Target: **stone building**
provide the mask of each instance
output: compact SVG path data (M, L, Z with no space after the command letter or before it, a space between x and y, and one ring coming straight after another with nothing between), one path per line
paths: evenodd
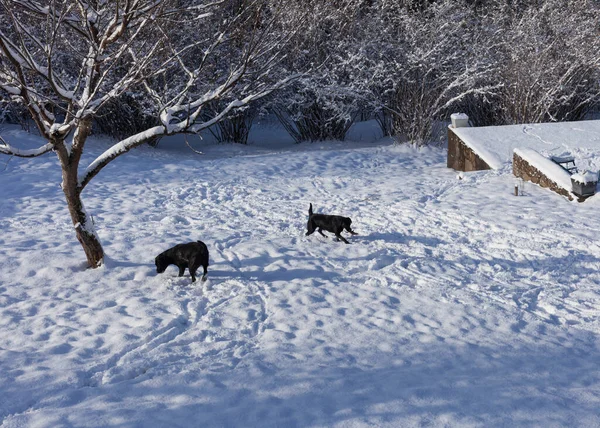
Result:
M584 170L598 171L600 167L600 120L482 127L469 127L466 120L459 121L453 120L448 129L448 146L447 167L464 172L491 169L512 168L515 176L550 189L570 199L582 200L586 199L574 194L570 178L576 168L566 168L555 159L569 159L576 164L580 172Z

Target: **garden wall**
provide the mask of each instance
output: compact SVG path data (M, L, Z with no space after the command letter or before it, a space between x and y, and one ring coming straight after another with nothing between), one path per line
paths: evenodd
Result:
M457 136L449 126L448 131L448 149L447 166L456 170L465 172L491 169L489 165L480 157Z
M561 195L566 197L570 200L574 200L574 195L552 180L549 177L533 166L515 152L513 155L513 173L515 176L524 180L532 182L542 187L547 188Z

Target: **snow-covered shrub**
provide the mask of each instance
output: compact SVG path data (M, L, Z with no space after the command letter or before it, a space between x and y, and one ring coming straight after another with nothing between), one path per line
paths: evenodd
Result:
M484 40L486 34L481 25L481 17L476 14L472 8L453 0L446 0L432 5L422 11L408 13L395 19L396 25L401 29L402 39L401 47L394 60L389 65L395 77L391 96L384 107L391 113L394 123L394 129L399 140L421 145L430 143L434 125L437 121L445 119L456 105L468 101L480 101L493 95L500 84L489 79L495 67L488 54L490 47Z
M134 135L151 127L158 125L159 121L156 115L146 113L136 98L129 93L125 93L118 98L110 101L101 108L95 119L96 124L99 132L110 136L117 139L123 139L130 135ZM148 143L154 146L158 143L158 139L152 139Z
M297 106L294 112L290 111L275 110L275 113L281 124L297 143L304 141L344 140L347 132L352 124L352 120L347 120L341 117L333 110L328 109L314 100L311 104L301 106Z
M228 142L242 144L247 144L250 131L254 121L258 114L259 110L254 107L250 107L243 109L239 109L226 117L215 125L209 128L208 129L218 142L223 143Z
M481 23L482 17L474 7L458 0L442 0L435 2L380 0L372 2L357 15L358 22L352 27L357 31L338 45L342 48L332 58L347 77L348 85L346 92L354 94L376 117L384 134L396 136L398 141L421 145L430 143L434 126L448 115L456 105L470 101L483 102L493 96L499 84L490 79L495 66L487 52L492 48L485 44L485 32Z
M455 0L420 1L375 0L353 3L353 12L345 12L355 21L345 27L353 29L328 46L326 68L330 75L337 77L338 91L345 91L379 119L384 134L395 134L399 140L426 145L432 137L432 125L447 119L452 110L466 111L476 126L499 124L582 119L599 106L600 88L600 32L597 24L600 20L600 3L590 0L576 0L570 3L559 0L543 0L535 3L520 1L493 1L487 2Z
M566 2L559 0L547 0L535 5L507 6L495 10L494 25L500 29L496 34L502 66L498 68L497 80L503 84L501 94L502 114L497 121L501 123L526 123L552 121L577 120L584 118L588 112L598 106L600 99L600 33L598 25L600 21L600 4L589 0L575 0Z
M352 83L351 71L343 61L347 44L354 39L355 30L365 0L289 0L281 14L280 27L285 30L288 21L293 22L301 17L305 25L281 65L286 68L309 70L285 92L279 93L277 98L272 101L271 108L295 141L344 140L349 128L361 110L358 98Z
M272 109L280 122L296 142L309 141L344 140L349 129L360 110L350 98L346 98L344 93L340 93L339 86L323 84L323 80L309 79L301 79L273 104Z
M0 124L4 123L15 124L19 124L24 129L29 131L31 120L29 115L26 109L22 105L9 102L9 100L0 100Z

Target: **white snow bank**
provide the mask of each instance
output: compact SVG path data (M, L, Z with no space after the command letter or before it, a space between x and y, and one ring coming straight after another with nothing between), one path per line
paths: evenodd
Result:
M561 166L532 149L523 148L525 149L515 149L513 152L522 158L545 175L551 180L563 188L570 192L572 190L571 175L564 169Z
M585 121L554 123L510 125L503 126L452 128L453 132L469 147L475 151L492 169L499 169L511 162L514 148L529 148L541 153L549 155L568 152L575 156L578 165L587 153L600 154L600 120Z

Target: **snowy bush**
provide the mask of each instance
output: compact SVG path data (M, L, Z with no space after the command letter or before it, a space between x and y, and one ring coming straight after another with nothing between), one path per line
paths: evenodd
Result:
M600 103L600 33L597 25L600 20L600 7L597 2L582 0L568 1L546 0L540 4L517 8L504 7L496 10L495 20L499 29L496 36L502 49L500 56L502 67L498 68L497 80L503 84L501 95L502 111L497 123L531 123L549 121L580 120Z
M223 143L229 142L241 144L247 144L249 134L255 119L258 115L259 109L255 107L249 107L244 109L239 109L226 117L213 126L208 129L218 142Z
M301 79L285 92L285 96L280 96L279 101L275 102L272 108L280 122L297 143L304 141L344 140L347 132L354 121L359 112L357 105L353 103L351 98L340 91L340 87L333 85L324 85L323 80L311 79Z
M305 25L282 64L286 68L309 70L289 88L272 101L271 108L283 126L297 142L324 140L344 140L349 128L360 111L359 100L354 87L350 69L343 62L343 57L348 44L354 40L355 31L364 1L358 0L346 0L333 2L325 0L291 0L286 4L286 9L281 16L283 20L281 27L285 29L288 19L292 23L295 15L301 17Z
M134 135L159 124L159 121L155 115L147 114L135 97L128 93L125 93L118 98L110 101L100 109L95 119L95 123L100 133L119 139L123 139L130 135ZM158 139L154 139L147 142L154 146L158 143Z
M589 0L572 1L545 0L536 3L493 1L489 2L450 0L420 1L376 0L351 4L353 11L344 13L356 21L344 27L353 29L328 46L328 62L324 68L339 92L350 94L349 102L358 103L377 118L385 135L396 135L398 140L427 145L432 140L432 126L456 110L467 112L476 126L486 125L581 119L598 106L600 93L599 38L600 4Z

